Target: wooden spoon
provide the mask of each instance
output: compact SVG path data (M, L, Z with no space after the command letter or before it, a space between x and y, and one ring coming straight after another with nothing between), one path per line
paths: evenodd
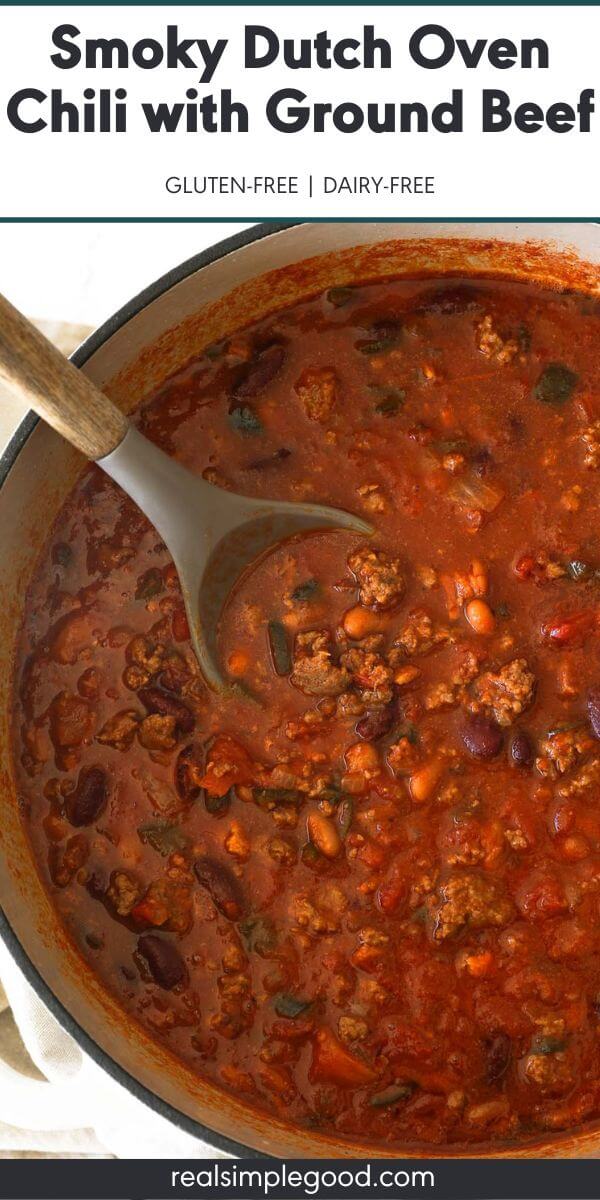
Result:
M131 425L126 416L44 337L22 314L0 295L0 377L15 397L28 404L52 427L115 480L147 516L170 551L178 572L194 649L208 686L221 691L233 685L224 679L218 663L216 637L221 610L235 582L251 562L285 538L323 528L337 528L364 535L372 534L372 527L355 515L323 505L248 498L220 489L188 471L153 444Z

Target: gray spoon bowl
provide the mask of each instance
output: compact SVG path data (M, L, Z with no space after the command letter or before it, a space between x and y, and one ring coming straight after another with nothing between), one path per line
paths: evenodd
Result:
M221 690L228 686L219 665L216 640L220 616L229 595L246 569L281 541L300 534L327 528L343 530L367 536L373 532L372 527L358 517L341 510L317 504L255 499L224 490L195 475L169 457L130 425L117 449L96 461L132 498L153 524L169 549L179 576L193 645L204 677L211 688Z

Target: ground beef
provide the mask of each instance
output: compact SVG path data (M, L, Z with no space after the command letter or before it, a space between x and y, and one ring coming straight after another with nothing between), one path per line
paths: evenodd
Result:
M556 730L543 739L540 746L540 755L536 761L536 766L542 775L551 776L561 775L575 767L582 757L594 749L595 741L584 726L573 729Z
M292 915L297 925L301 928L314 935L336 933L340 928L342 918L348 904L348 900L340 888L332 883L323 885L315 895L310 898L301 895L293 897L292 906Z
M404 594L406 587L404 571L399 559L387 556L384 552L373 550L368 547L363 547L348 557L348 566L356 578L359 586L359 599L364 606L376 609L387 609L397 604Z
M163 663L165 654L165 647L160 643L143 635L137 635L129 644L127 648L127 656L128 662L137 666L145 673L146 680L159 671Z
M142 890L137 880L129 873L125 871L114 871L111 876L109 886L105 895L106 901L118 916L125 917L129 915L139 900Z
M333 369L324 367L318 368L313 367L305 369L295 385L295 389L309 419L314 421L323 422L329 417L335 404L337 388L336 375Z
M126 750L131 744L140 720L140 714L132 710L124 710L109 718L97 735L97 741L119 750Z
M138 729L138 736L140 744L150 751L164 751L172 749L176 744L176 719L172 716L155 714L151 714L142 721Z
M535 1085L544 1095L558 1096L572 1089L574 1081L573 1064L565 1053L560 1051L528 1054L522 1065L523 1074L528 1083Z
M410 613L408 621L394 643L394 647L401 650L408 656L421 655L427 654L436 648L441 647L454 639L448 628L434 625L433 621L424 609L417 609ZM394 655L394 648L389 655L393 666L397 666L398 654Z
M569 798L576 796L592 787L597 787L600 782L600 758L596 757L584 763L568 782L563 783L558 789L559 795L563 798Z
M437 711L450 708L456 704L458 699L456 686L442 681L442 682L432 685L426 692L424 700L424 704L426 711Z
M297 636L294 649L294 668L291 677L292 683L306 694L317 696L336 696L345 691L350 682L350 673L345 667L336 665L332 657L333 648L329 633L325 631L308 631Z
M535 689L535 678L529 669L525 659L513 659L497 671L486 671L477 678L473 686L473 691L467 705L470 711L484 714L494 719L501 726L509 726L532 703Z
M338 1027L338 1033L341 1040L345 1042L350 1042L363 1040L368 1036L369 1030L368 1024L362 1019L349 1016L343 1016L339 1018Z
M477 327L476 332L477 345L481 353L492 361L502 365L510 362L518 354L520 347L517 339L509 337L502 337L495 328L490 314L486 314Z
M416 767L420 758L418 749L415 743L409 737L405 735L400 737L397 741L390 745L387 754L387 759L389 767L395 774L400 776L411 773Z
M594 470L600 468L600 420L596 420L594 423L587 427L581 435L581 439L585 445L584 464L587 469Z
M514 915L514 907L509 897L505 895L498 883L484 875L473 872L456 872L447 878L440 886L430 901L429 910L433 923L433 936L436 941L442 941L468 928L479 929L488 926L502 926L509 923Z
M393 673L380 654L366 650L361 647L353 647L341 656L340 663L351 673L353 683L358 691L362 704L369 706L389 703L392 697L393 689Z

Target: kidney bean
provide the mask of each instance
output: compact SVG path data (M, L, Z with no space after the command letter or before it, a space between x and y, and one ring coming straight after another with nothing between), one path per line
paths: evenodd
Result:
M511 759L516 766L527 767L531 765L533 761L533 749L529 738L527 734L521 731L517 731L511 741L510 750Z
M274 343L258 352L245 367L241 376L234 389L235 397L242 398L255 396L262 392L275 376L279 373L285 358L285 350L282 344Z
M149 686L139 690L138 696L148 712L173 717L180 732L185 733L191 732L195 724L194 715L184 702L155 686Z
M72 561L73 553L71 546L64 542L54 543L51 557L54 564L64 567L68 567Z
M489 1041L486 1048L486 1078L488 1083L493 1083L504 1075L508 1067L511 1054L511 1039L505 1034L499 1034Z
M395 716L395 705L391 703L382 708L369 712L356 723L355 730L356 734L365 741L374 741L386 735L391 729Z
M445 284L441 286L427 289L418 296L415 305L416 312L430 312L451 315L464 312L468 310L481 305L480 290L477 285L467 284Z
M502 745L502 733L500 727L492 720L479 716L473 716L463 728L462 737L465 745L470 754L481 760L490 760L498 754Z
M108 780L105 772L100 767L92 767L80 772L77 784L74 790L66 797L65 806L68 819L73 826L86 826L92 824L99 816L105 807L108 796Z
M175 786L179 797L189 804L198 799L202 791L199 781L204 775L205 771L204 754L200 746L193 743L181 750L178 756L175 768Z
M244 907L240 889L237 880L226 866L208 857L203 857L196 860L194 869L199 882L208 892L218 910L229 920L236 921L240 919L243 914Z
M172 941L164 937L150 933L140 935L137 945L137 952L144 960L155 984L166 990L171 990L179 984L187 982L188 978L187 968L179 951Z
M182 604L173 611L171 623L172 629L172 634L175 641L180 642L188 641L190 637L190 632L187 617L184 606Z
M594 686L589 690L587 701L588 714L592 730L596 738L600 739L600 686Z

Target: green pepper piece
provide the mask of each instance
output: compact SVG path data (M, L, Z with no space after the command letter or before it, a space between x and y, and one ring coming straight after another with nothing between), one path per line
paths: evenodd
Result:
M292 805L297 806L301 799L302 794L298 791L293 789L277 788L255 787L252 794L255 803L261 808L271 811L281 805Z
M397 414L404 402L406 397L406 393L404 389L392 387L387 388L376 385L370 389L380 394L382 398L378 402L375 406L375 411L379 414L389 418Z
M336 307L343 307L352 299L353 293L353 289L349 287L339 286L330 289L326 294L327 301Z
M281 622L276 620L271 620L268 624L268 636L273 664L275 671L278 676L284 676L290 674L292 667L291 657L285 628Z
M319 583L316 579L312 578L297 586L290 595L294 602L307 602L311 600L318 594L320 587Z
M556 1037L540 1035L534 1038L532 1044L532 1053L545 1056L559 1052L565 1049L566 1045L566 1040Z
M205 793L204 800L205 808L207 812L214 816L223 816L229 809L233 800L237 799L237 794L235 786L232 786L224 795L218 796Z
M263 431L263 426L259 418L253 409L248 404L243 404L232 407L229 413L229 421L233 428L244 435L255 435Z
M414 1084L408 1082L391 1085L382 1091L371 1096L369 1100L370 1107L384 1107L410 1098L414 1090Z
M292 995L285 993L280 993L275 998L274 1004L275 1010L278 1016L290 1019L294 1019L311 1007L312 1001L300 999Z
M545 403L561 405L569 399L578 381L578 375L563 363L550 363L544 369L539 377L534 389L535 397Z
M164 588L164 579L161 571L157 568L150 568L139 578L136 589L135 596L135 600L148 599L160 593Z
M277 934L272 922L267 918L260 916L249 918L240 924L239 929L251 952L255 951L261 954L265 954L273 950L277 942Z
M138 827L138 835L142 843L149 845L163 857L167 857L176 852L184 849L187 843L187 838L177 826L168 822L158 821Z

